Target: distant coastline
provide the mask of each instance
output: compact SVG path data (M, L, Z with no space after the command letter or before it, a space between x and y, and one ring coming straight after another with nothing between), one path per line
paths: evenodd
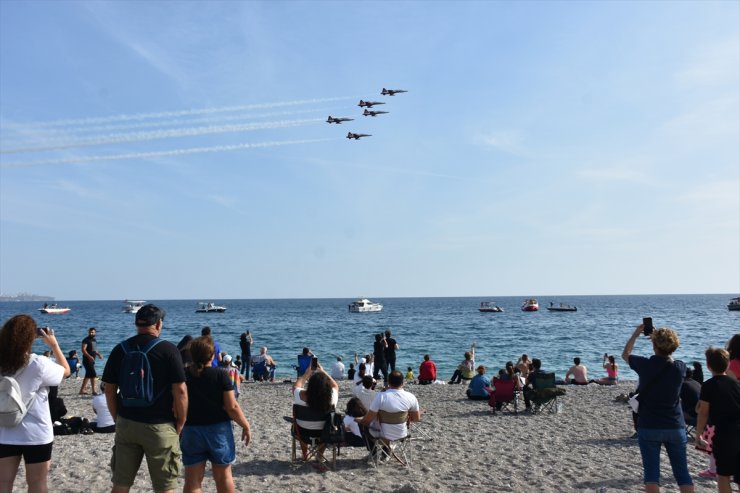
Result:
M4 294L0 294L0 302L18 302L41 301L45 302L49 301L53 301L56 299L54 297L38 295L27 293L19 293L14 295Z

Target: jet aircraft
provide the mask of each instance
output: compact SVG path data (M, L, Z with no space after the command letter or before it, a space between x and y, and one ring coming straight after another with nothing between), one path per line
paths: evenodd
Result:
M397 90L382 88L381 95L386 96L393 96L398 93L405 93L409 91L405 90Z
M346 118L342 117L336 118L329 115L327 120L326 122L330 124L334 123L339 124L346 121L351 121L355 120L351 118Z
M367 137L372 135L370 134L360 134L349 132L348 133L346 138L349 139L353 139L358 140L363 137Z
M358 106L362 107L366 107L370 108L374 106L375 105L386 104L383 102L376 102L366 101L360 100Z
M380 114L385 114L389 113L386 111L370 111L366 109L365 109L363 113L363 116L369 116L374 117Z

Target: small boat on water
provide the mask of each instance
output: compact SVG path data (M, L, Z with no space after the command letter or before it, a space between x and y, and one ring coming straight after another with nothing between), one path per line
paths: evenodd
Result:
M199 302L195 311L197 313L223 313L226 311L226 307L217 305L211 302L206 303L202 302L200 304Z
M740 311L740 297L735 297L737 298L732 298L729 302L727 306L728 310L733 311Z
M556 305L552 302L548 305L550 306L546 307L548 311L561 312L577 312L577 307L562 303Z
M38 309L39 312L43 314L66 314L72 310L68 307L60 307L56 304L48 305L44 303L44 307Z
M375 312L380 312L384 306L379 303L374 303L367 299L358 299L350 304L348 307L350 312L354 313Z
M504 312L503 308L496 305L495 301L484 301L480 303L479 311L487 313L498 312Z
M521 308L522 311L528 312L532 312L539 311L539 305L537 299L531 298L532 299L527 299L523 301Z
M146 304L146 301L142 300L124 300L122 310L123 313L133 313L133 314L137 313L140 308Z

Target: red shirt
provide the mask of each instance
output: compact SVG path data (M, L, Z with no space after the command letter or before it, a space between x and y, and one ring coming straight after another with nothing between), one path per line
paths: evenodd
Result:
M433 361L429 360L430 361L423 361L419 368L419 380L423 380L436 381L436 366Z

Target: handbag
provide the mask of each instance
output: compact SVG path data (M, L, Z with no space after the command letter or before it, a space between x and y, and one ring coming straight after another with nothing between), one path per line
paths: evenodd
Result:
M340 413L332 412L329 414L323 429L321 439L324 443L333 444L343 443L345 440L345 432L343 424L343 417Z
M640 393L643 393L646 393L648 389L652 386L667 369L674 365L671 363L667 363L659 373L642 389L641 388L641 392L639 393L636 393L628 399L628 403L632 409L634 413L639 413L639 406L640 402L639 398Z

